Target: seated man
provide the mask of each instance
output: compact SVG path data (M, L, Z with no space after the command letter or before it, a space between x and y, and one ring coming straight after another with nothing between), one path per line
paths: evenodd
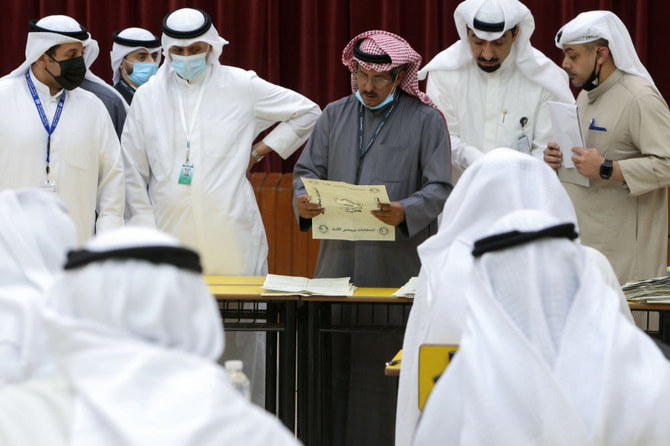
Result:
M20 381L52 372L52 364L46 353L46 346L40 314L45 298L45 293L52 283L55 275L61 270L67 250L77 246L76 230L63 202L57 195L34 189L1 191L0 197L0 272L0 386L7 382Z
M397 444L410 445L420 413L418 403L418 353L421 344L458 344L463 331L467 312L465 291L471 279L472 243L483 235L491 224L507 213L523 209L541 210L562 221L576 223L577 219L569 197L554 172L542 161L510 149L499 148L488 153L466 170L444 207L442 223L437 234L418 247L422 265L417 290L404 336L402 365L399 384L396 438ZM623 313L633 320L611 266L600 252L590 249L589 254L598 264L608 283L618 290L618 303Z
M52 355L62 375L14 388L3 388L0 401L0 438L18 439L13 444L55 444L51 442L31 443L25 441L41 434L33 426L47 422L66 444L117 445L297 445L296 439L276 419L249 403L231 384L224 369L216 363L223 350L223 326L216 303L204 284L198 253L182 247L171 237L146 228L126 228L94 239L82 250L69 253L64 273L51 289L45 322ZM46 406L44 400L61 402L55 407ZM61 419L60 430L51 424ZM20 420L30 420L31 426Z
M603 280L597 266L592 263L585 249L578 241L574 225L539 211L523 210L504 216L488 229L487 236L474 243L473 279L466 293L469 310L459 351L432 391L417 429L414 445L510 444L529 445L666 445L670 436L670 426L664 416L670 409L670 365L650 338L621 314L612 290Z

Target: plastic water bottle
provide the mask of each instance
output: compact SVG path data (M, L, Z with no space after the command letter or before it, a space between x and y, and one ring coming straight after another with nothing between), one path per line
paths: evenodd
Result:
M251 401L250 381L243 371L243 361L239 360L229 360L224 362L224 367L228 374L230 381L237 390L244 396L247 401Z

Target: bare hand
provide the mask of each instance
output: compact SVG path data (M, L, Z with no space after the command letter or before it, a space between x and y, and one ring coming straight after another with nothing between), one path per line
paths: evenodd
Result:
M549 142L546 149L543 151L544 156L544 160L549 166L555 170L557 170L562 166L563 158L562 153L559 146L554 142Z
M600 177L600 167L605 159L601 153L595 148L589 148L573 147L572 152L576 154L572 156L572 160L580 174L588 178L596 179Z
M392 203L384 204L380 203L378 206L379 210L371 211L374 216L384 223L389 225L396 226L403 222L405 219L404 209L402 205L398 202L390 202Z
M310 203L311 198L307 194L303 194L296 198L296 205L298 210L298 214L305 219L312 219L320 214L325 213L325 208L323 208L319 205Z

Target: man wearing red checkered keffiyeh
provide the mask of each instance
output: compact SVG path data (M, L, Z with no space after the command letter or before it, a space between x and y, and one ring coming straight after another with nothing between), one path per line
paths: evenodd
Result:
M300 229L306 231L314 224L322 231L329 232L333 214L312 201L305 191L302 177L364 185L384 185L390 202L379 204L371 213L379 221L395 227L394 241L322 239L314 277L349 277L357 287L400 287L419 272L420 264L416 247L437 231L437 218L451 190L449 138L444 119L430 99L418 90L417 73L422 59L404 39L384 31L369 31L354 38L343 51L342 61L351 72L352 94L333 102L325 108L294 170L294 205ZM403 342L400 333L385 332L372 336L358 333L333 335L332 340L332 384L328 398L331 402L332 445L393 444L396 386L392 380L379 380L380 365L395 355ZM351 307L340 305L332 308L333 314L342 314L342 324L386 322L398 326L404 323L403 308L375 308L374 320L369 308L358 309L356 322L350 321Z
M419 90L417 74L423 58L401 37L386 31L376 30L363 33L351 40L342 52L342 63L348 67L351 74L351 82L352 94L359 89L356 73L361 64L365 69L380 72L390 71L395 68L405 65L405 75L398 87L406 92L418 98L424 103L433 107L437 107L427 95ZM376 60L369 56L381 56Z

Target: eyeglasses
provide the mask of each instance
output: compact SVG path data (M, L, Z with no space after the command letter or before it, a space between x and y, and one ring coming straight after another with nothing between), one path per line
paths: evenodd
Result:
M393 80L389 78L385 78L381 76L376 76L371 78L371 80L373 87L379 89L383 88L389 84ZM355 76L359 86L363 86L367 85L367 84L370 79L368 75L360 71L355 73Z

